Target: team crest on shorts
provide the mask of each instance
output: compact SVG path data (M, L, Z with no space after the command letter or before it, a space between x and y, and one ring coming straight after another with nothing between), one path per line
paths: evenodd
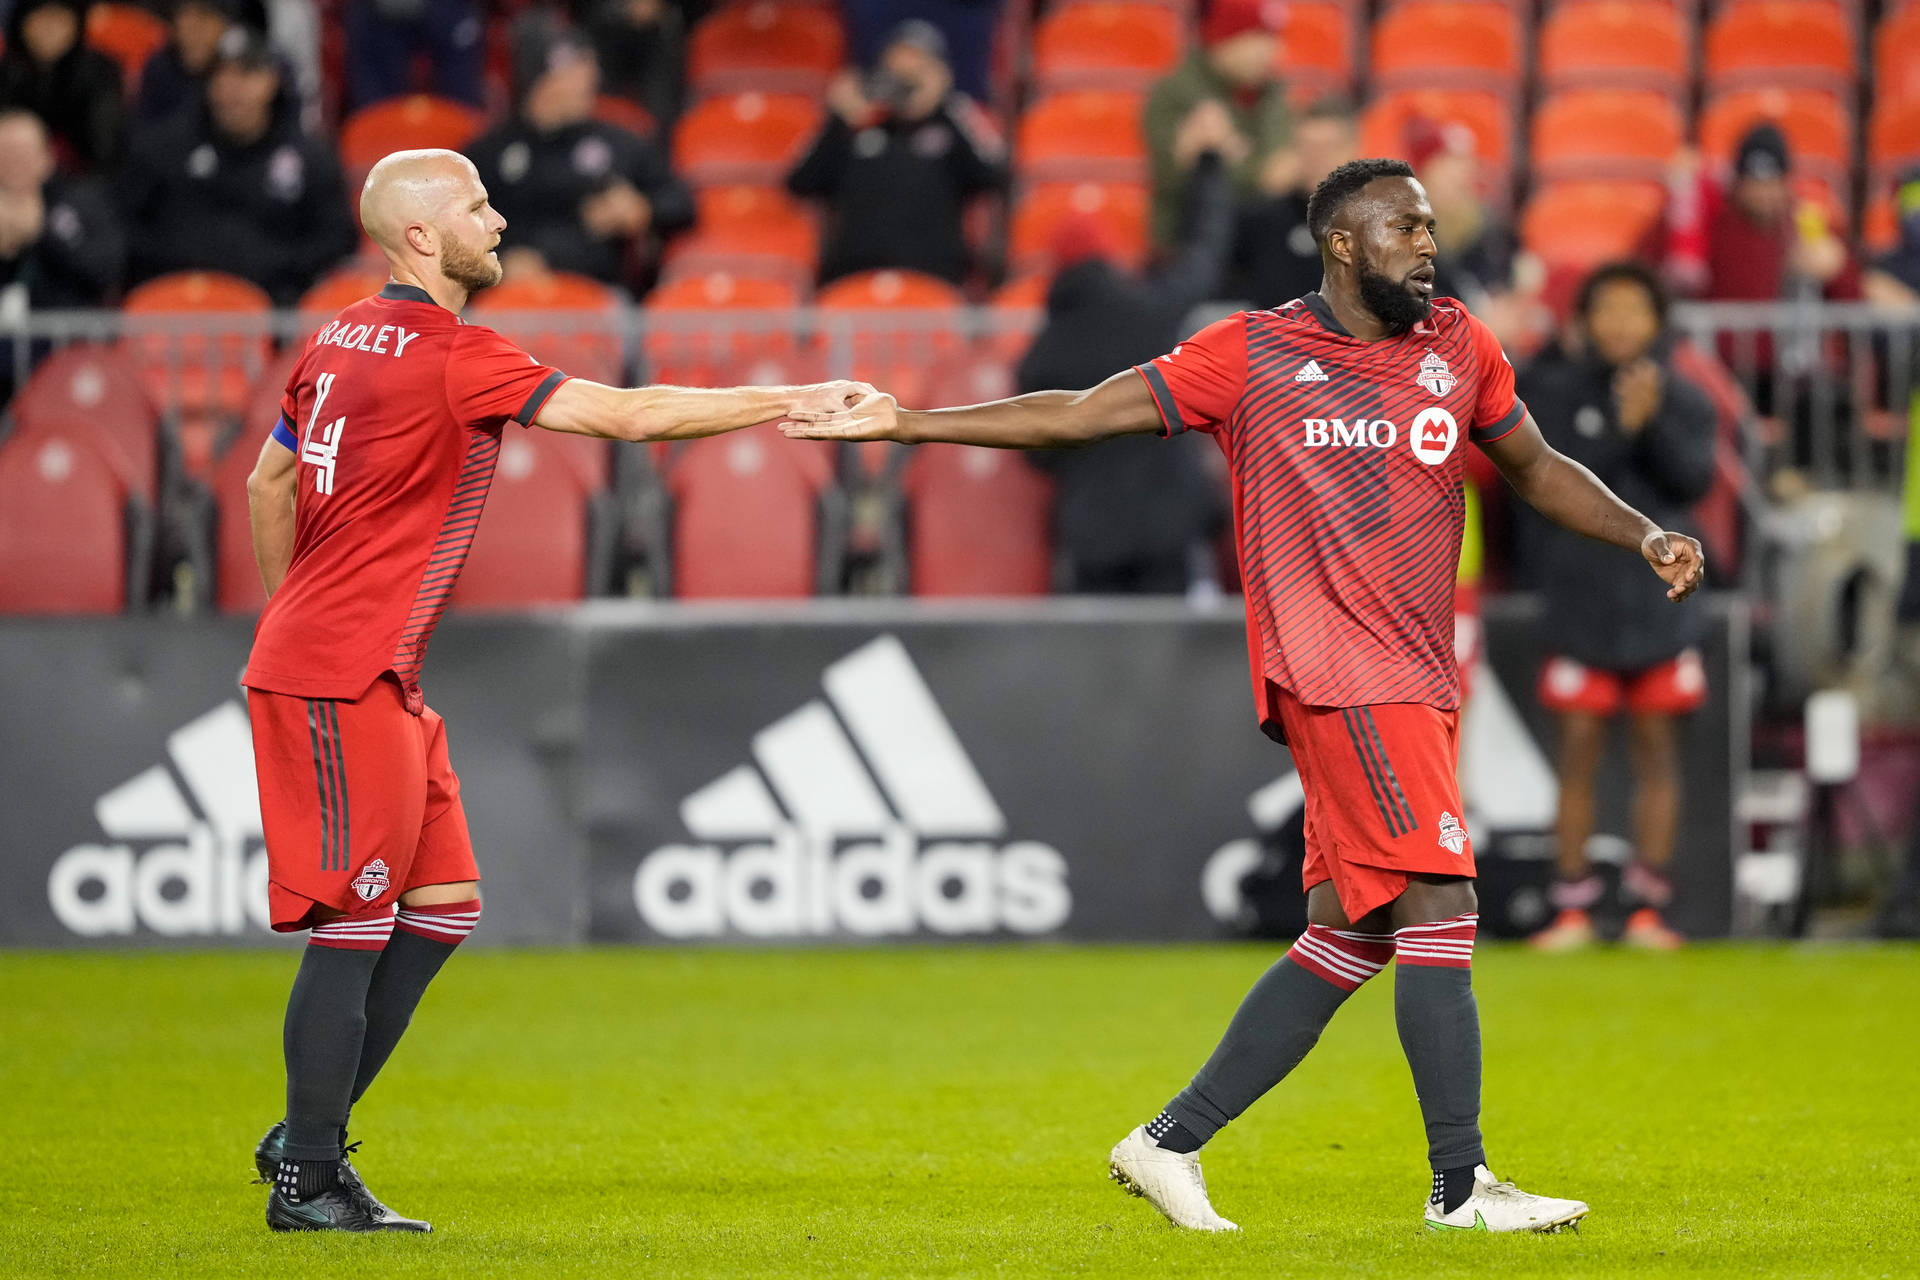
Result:
M1439 823L1439 844L1455 855L1463 854L1469 838L1465 829L1452 813L1443 811Z
M1434 352L1428 351L1421 362L1416 377L1416 382L1436 397L1444 397L1449 394L1457 383L1457 377L1452 374L1446 361Z
M390 886L390 876L389 871L383 859L376 858L357 876L351 882L351 887L365 901L371 902L383 894Z

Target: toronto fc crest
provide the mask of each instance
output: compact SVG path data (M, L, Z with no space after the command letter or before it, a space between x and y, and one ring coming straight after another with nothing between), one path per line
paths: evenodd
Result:
M1447 396L1457 383L1457 377L1451 373L1445 360L1429 350L1421 361L1416 378L1417 383L1438 398Z
M383 859L377 858L370 862L362 872L351 881L351 887L365 901L371 902L386 892L390 885L389 871Z
M1439 844L1455 855L1462 855L1468 842L1468 835L1464 828L1451 812L1443 811L1439 823Z

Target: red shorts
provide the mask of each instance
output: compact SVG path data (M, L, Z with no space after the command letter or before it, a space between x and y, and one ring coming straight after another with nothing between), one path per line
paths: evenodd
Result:
M1581 712L1610 717L1624 710L1631 713L1677 715L1696 710L1705 700L1707 689L1703 663L1697 651L1690 648L1669 661L1635 672L1621 672L1586 666L1565 657L1551 657L1543 666L1538 685L1538 698L1543 706L1556 713Z
M1269 705L1275 707L1305 793L1305 889L1331 879L1348 919L1353 922L1402 894L1414 873L1475 877L1471 839L1464 827L1456 773L1459 713L1420 704L1390 704L1345 708L1305 706L1284 690L1269 686Z
M457 778L449 763L443 719L429 708L417 716L408 713L398 681L382 677L357 701L313 699L252 689L248 694L269 871L269 898L273 928L284 932L310 927L315 905L355 914L387 906L412 887L479 880Z

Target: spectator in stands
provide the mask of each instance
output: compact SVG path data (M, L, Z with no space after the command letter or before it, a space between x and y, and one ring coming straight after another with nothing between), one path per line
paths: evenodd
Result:
M926 21L908 20L894 31L872 76L863 84L851 71L836 78L828 93L830 116L804 158L787 179L795 195L825 199L829 215L819 274L822 283L859 271L888 268L918 271L959 283L970 269L970 255L963 231L963 212L968 198L1003 187L1007 177L1002 147L977 106L954 90L943 35Z
M322 272L353 252L355 237L338 159L330 142L303 132L278 59L261 34L236 24L222 38L201 105L141 134L117 185L132 238L132 274L136 280L180 269L224 270L258 283L281 305L290 305Z
M948 51L947 61L956 89L979 103L993 100L991 75L995 37L1003 0L839 0L854 62L861 66L876 66L902 21L918 19L930 24L941 33Z
M157 124L200 101L222 36L234 23L243 23L263 33L266 27L265 6L257 0L243 6L242 0L178 0L171 17L169 41L148 58L141 72L139 90L133 110L133 125L136 130Z
M683 103L686 30L681 12L666 0L572 0L573 19L589 36L596 52L603 91L638 103L652 115L658 127L664 129L678 117Z
M1238 196L1242 203L1283 194L1298 184L1298 161L1291 147L1291 124L1284 85L1275 70L1284 5L1277 0L1212 0L1200 25L1201 46L1150 91L1143 120L1149 153L1152 189L1150 233L1154 245L1163 250L1175 248L1181 235L1187 172L1175 150L1181 127L1195 112L1226 114L1234 126L1232 144L1224 154L1234 174Z
M610 284L638 284L643 259L658 239L691 225L695 211L691 190L671 172L664 152L655 142L593 117L599 76L594 52L583 36L542 13L530 12L516 22L512 38L514 113L467 148L495 205L509 223L502 239L502 259L516 272L533 266L585 275Z
M1628 575L1602 547L1525 512L1519 544L1535 553L1530 562L1547 598L1542 627L1549 657L1542 670L1538 695L1559 720L1561 733L1557 880L1550 894L1560 914L1534 941L1545 949L1583 946L1595 938L1589 913L1601 896L1601 883L1586 858L1586 844L1594 826L1595 784L1612 718L1627 714L1634 780L1635 859L1624 873L1623 888L1634 909L1627 922L1626 942L1664 949L1680 943L1661 915L1672 899L1668 876L1682 791L1676 717L1699 707L1707 691L1697 650L1701 606L1667 600L1661 582L1643 583L1644 571ZM1576 307L1574 344L1550 347L1519 374L1518 391L1551 445L1591 469L1623 499L1665 527L1682 527L1713 481L1715 412L1705 392L1678 374L1672 364L1665 292L1653 270L1634 262L1602 267L1583 284Z
M94 180L59 174L44 124L30 112L11 108L0 112L0 314L15 314L19 308L50 309L100 306L117 289L125 263L126 244L111 203Z
M348 0L345 17L347 98L351 109L421 90L484 107L484 12L477 0ZM421 54L433 73L425 86L416 86L412 66Z
M1485 178L1473 133L1463 126L1418 119L1408 128L1407 155L1428 195L1438 225L1435 294L1459 298L1478 314L1510 291L1517 240L1512 229L1489 208L1484 187Z
M1324 273L1320 252L1306 221L1307 200L1314 187L1337 166L1358 157L1359 121L1350 105L1337 99L1319 101L1303 112L1293 129L1293 150L1299 161L1291 187L1242 211L1235 237L1234 297L1250 300L1256 308L1273 308L1318 289Z
M1215 294L1231 248L1232 204L1229 178L1215 139L1190 162L1187 230L1178 255L1150 274L1137 276L1118 266L1104 224L1084 213L1064 218L1054 240L1055 277L1048 293L1046 323L1018 368L1020 393L1052 387L1097 385L1121 368L1150 361L1181 340L1188 311ZM1223 487L1208 473L1208 449L1136 438L1110 441L1092 449L1036 452L1031 459L1057 478L1056 544L1064 561L1070 590L1086 593L1184 594L1196 580L1195 563L1224 525ZM1186 127L1203 131L1211 126L1203 116Z
M8 20L4 53L0 55L0 106L30 110L46 124L63 167L105 173L117 163L122 153L126 123L120 70L111 58L83 44L87 0L18 0Z
M1902 174L1896 185L1895 198L1899 240L1895 247L1879 259L1865 275L1863 283L1865 295L1869 300L1890 306L1911 306L1920 301L1920 166L1915 166Z

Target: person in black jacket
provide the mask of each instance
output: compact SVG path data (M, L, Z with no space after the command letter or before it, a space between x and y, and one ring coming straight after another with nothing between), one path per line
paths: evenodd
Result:
M518 20L513 37L514 83L518 98L514 115L466 148L495 206L507 220L500 253L510 275L532 267L583 274L610 284L638 283L639 272L630 271L629 251L643 258L658 239L692 225L695 213L692 192L672 171L660 146L627 130L592 118L600 79L594 53L583 37L536 11Z
M20 0L8 19L4 53L0 55L0 106L30 110L46 124L64 168L106 172L118 162L124 145L125 117L120 69L110 58L84 44L86 0Z
M864 86L850 73L842 73L828 90L831 114L805 157L787 178L790 191L799 196L825 199L830 209L819 275L821 284L860 271L890 268L922 272L958 283L967 275L971 260L961 224L967 199L1005 186L1007 174L1002 150L975 104L953 90L943 36L930 23L914 20L900 24L888 42L877 71Z
M1233 206L1229 174L1217 150L1204 150L1193 164L1185 234L1177 256L1150 275L1136 275L1117 265L1100 223L1084 215L1069 215L1056 234L1054 254L1057 273L1048 293L1046 324L1018 367L1017 380L1020 393L1053 387L1096 385L1120 369L1150 361L1181 340L1184 319L1195 305L1214 296L1231 246ZM1056 477L1055 542L1065 560L1071 591L1104 594L1181 594L1192 585L1194 552L1219 533L1225 521L1224 489L1209 472L1200 442L1128 438L1086 449L1038 451L1030 459Z
M356 236L348 209L338 158L330 143L302 132L278 59L260 34L236 25L225 33L200 106L140 135L118 184L126 223L132 230L132 276L137 281L175 270L218 270L244 277L265 288L279 305L291 305L324 271L353 252Z
M1336 98L1314 103L1301 113L1293 125L1292 148L1298 163L1293 187L1243 209L1239 216L1234 255L1235 296L1247 299L1256 308L1275 308L1318 289L1325 273L1319 247L1307 224L1307 200L1315 186L1338 166L1358 157L1359 121L1351 105Z
M1634 909L1624 939L1631 944L1667 950L1681 941L1660 915L1672 897L1666 871L1673 849L1682 787L1675 718L1700 706L1707 690L1697 644L1702 620L1698 603L1672 604L1658 580L1647 590L1643 571L1626 574L1605 548L1535 518L1522 526L1519 534L1544 587L1546 661L1538 689L1543 705L1557 714L1561 727L1558 877L1551 896L1560 914L1534 941L1546 950L1589 944L1595 936L1589 913L1602 892L1584 851L1594 823L1595 785L1612 717L1627 714L1635 788L1635 856L1622 882ZM1602 266L1582 286L1577 307L1578 350L1550 349L1519 375L1518 390L1551 445L1588 467L1618 494L1664 527L1679 526L1712 485L1716 415L1707 394L1675 372L1667 358L1666 295L1655 273L1636 262Z
M263 0L177 0L170 24L170 36L166 44L149 56L140 73L138 94L133 109L133 125L137 129L158 124L198 103L203 98L206 80L214 64L221 39L236 22L259 32L267 32L267 16Z

